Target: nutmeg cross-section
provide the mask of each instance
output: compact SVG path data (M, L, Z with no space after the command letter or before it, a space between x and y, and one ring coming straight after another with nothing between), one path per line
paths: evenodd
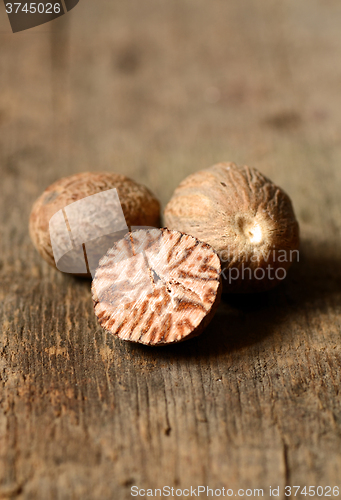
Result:
M92 285L92 290L95 312L101 326L123 340L150 345L162 345L181 341L200 334L212 318L220 299L221 290L219 257L211 247L191 236L166 229L150 229L131 232L115 244L100 261Z

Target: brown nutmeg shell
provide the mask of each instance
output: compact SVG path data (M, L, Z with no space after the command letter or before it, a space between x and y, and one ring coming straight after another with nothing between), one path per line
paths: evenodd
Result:
M49 186L35 202L30 215L29 226L30 236L35 247L39 253L51 266L56 267L50 236L49 225L51 219L55 214L69 205L84 198L115 188L117 192L127 226L146 226L159 227L160 221L160 204L154 195L144 186L135 182L124 175L109 172L101 173L85 172L62 178ZM81 274L76 272L72 274Z
M165 225L171 229L175 229L192 235L209 244L216 250L221 260L224 291L240 293L262 291L272 288L284 278L292 262L297 259L299 244L299 228L289 196L280 188L254 168L246 166L238 166L233 163L228 162L217 164L209 168L195 173L186 178L176 189L164 212Z

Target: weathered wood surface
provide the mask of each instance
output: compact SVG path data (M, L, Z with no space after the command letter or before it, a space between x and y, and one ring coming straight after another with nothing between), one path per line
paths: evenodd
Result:
M280 486L280 498L284 498L284 485L341 486L341 365L340 342L341 294L341 224L340 201L341 175L341 30L341 6L339 1L213 0L153 0L121 2L83 0L69 15L42 27L12 35L2 2L0 6L0 320L0 499L130 499L130 485L153 488L167 485L180 488L201 484L216 488L263 488L267 499L269 486ZM86 170L114 170L147 184L166 203L178 182L188 173L225 159L257 167L290 193L301 225L302 243L301 260L281 287L263 296L226 297L204 336L171 348L145 348L116 341L100 329L94 316L89 283L59 274L42 261L28 240L28 214L33 201L47 185L61 176Z

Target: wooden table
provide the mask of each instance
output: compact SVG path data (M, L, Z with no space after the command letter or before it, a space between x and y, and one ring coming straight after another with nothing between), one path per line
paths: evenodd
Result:
M269 499L269 488L279 487L279 498L286 499L284 486L341 486L341 362L340 339L341 309L341 63L341 1L265 0L131 0L124 2L83 0L70 14L40 27L12 35L2 2L0 6L0 313L0 499L58 500L131 499L131 486L154 489L168 486L180 489L202 485L236 491L262 488ZM47 185L62 176L88 170L121 172L149 186L165 205L179 181L188 174L224 159L257 167L290 194L301 226L302 244L300 259L283 284L269 294L254 296L225 296L215 319L200 338L169 348L148 348L119 342L101 330L94 316L89 283L54 271L39 258L28 237L28 218L32 203ZM300 491L295 498L308 498Z

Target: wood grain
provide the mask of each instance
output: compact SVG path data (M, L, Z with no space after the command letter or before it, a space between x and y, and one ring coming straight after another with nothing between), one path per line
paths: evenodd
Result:
M341 364L340 341L341 295L341 230L340 195L341 180L340 1L247 0L243 2L191 0L153 0L121 2L82 2L67 15L44 26L13 35L0 3L0 323L0 498L39 499L129 499L131 484L150 489L166 485L182 488L206 484L214 488L263 488L267 499L269 486L279 486L282 500L285 485L341 486ZM223 160L255 166L290 194L300 223L303 242L300 261L280 288L257 297L225 297L215 318L202 336L174 347L150 349L117 341L100 329L93 312L89 282L59 274L42 262L28 238L28 215L33 202L46 186L62 176L89 170L114 170L145 184L166 203L179 182L190 173Z

